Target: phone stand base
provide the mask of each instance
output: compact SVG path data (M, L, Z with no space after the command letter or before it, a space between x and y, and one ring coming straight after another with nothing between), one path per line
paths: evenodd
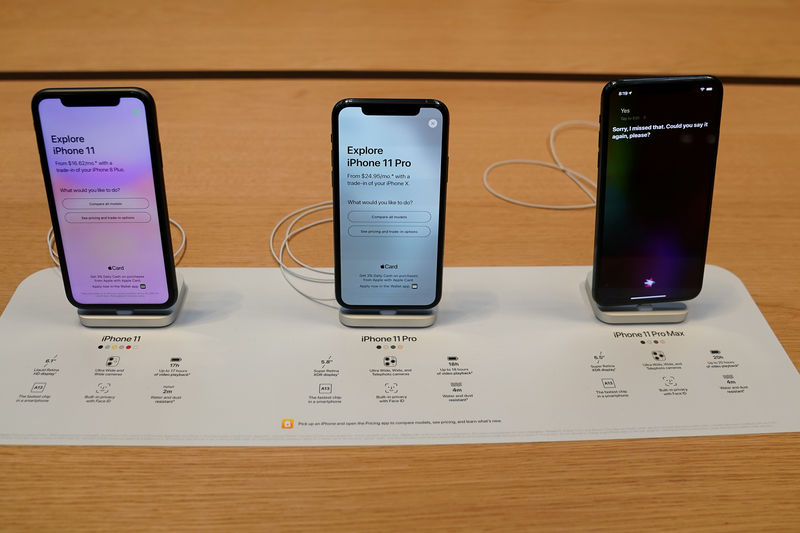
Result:
M437 315L436 309L414 310L357 310L345 308L340 308L339 319L342 324L349 327L422 328L429 327L435 323Z
M688 314L688 309L686 304L682 302L669 302L633 305L611 306L600 306L592 297L592 274L591 270L588 274L584 285L587 293L588 300L597 319L603 322L611 324L658 324L679 323L684 321Z
M94 310L78 309L79 320L82 325L88 327L116 327L149 328L164 327L174 323L181 309L187 290L182 276L177 275L178 297L174 305L166 310L147 310L149 309L100 312Z

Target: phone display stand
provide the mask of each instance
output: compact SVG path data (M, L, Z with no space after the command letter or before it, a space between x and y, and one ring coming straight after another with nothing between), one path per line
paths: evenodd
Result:
M398 310L358 309L340 308L339 317L341 323L346 326L353 327L417 328L424 328L435 324L437 313L436 309L412 310Z
M174 323L181 309L187 290L181 275L177 275L178 297L173 307L163 310L151 310L147 309L135 310L110 310L106 312L83 309L77 309L80 322L85 327L120 327L149 328L164 327Z
M592 271L589 271L584 285L593 312L599 321L611 324L658 324L679 323L684 321L688 314L688 309L686 304L682 302L670 302L613 306L600 306L594 299L592 295Z

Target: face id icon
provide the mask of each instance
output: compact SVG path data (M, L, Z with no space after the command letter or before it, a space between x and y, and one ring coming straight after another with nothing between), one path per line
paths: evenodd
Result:
M120 360L120 356L111 356L107 358L106 365L108 367L114 367L118 366Z
M37 382L33 384L31 389L31 393L43 393L46 387L46 383L44 382Z
M102 382L97 384L96 393L100 394L104 394L109 392L111 385L111 383L107 382Z
M284 429L293 429L294 425L294 420L292 419L283 419L281 423L281 428Z
M398 384L396 383L385 383L385 392L388 393L397 393L399 389L398 388Z
M397 358L394 356L387 356L383 358L383 365L386 367L393 367L397 366Z

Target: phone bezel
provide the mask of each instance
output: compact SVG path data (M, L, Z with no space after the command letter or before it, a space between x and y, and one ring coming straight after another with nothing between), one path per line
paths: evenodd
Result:
M160 144L157 126L155 103L151 95L143 89L134 87L111 88L103 87L99 88L55 88L39 90L33 97L31 103L38 148L55 240L59 256L66 295L70 303L77 308L96 311L103 310L156 310L169 309L177 302L178 292L168 214ZM168 299L162 303L118 303L86 304L77 301L73 295L66 259L69 253L64 249L49 167L39 112L39 104L46 99L69 100L68 106L85 107L100 105L117 105L110 102L124 97L137 99L143 102L147 126L156 204L159 220L159 229L168 293Z
M338 303L348 309L430 309L436 307L441 299L442 289L446 194L448 171L449 112L444 103L434 99L393 99L349 98L337 102L332 111L332 131L331 138L334 243L335 271L335 296ZM436 265L436 284L434 300L430 304L416 305L399 305L388 302L380 305L366 305L350 304L343 300L341 285L340 195L339 188L339 142L338 119L339 113L347 107L361 107L367 115L417 115L422 108L434 108L442 113L442 133L438 235Z
M604 86L601 96L601 106L598 148L598 173L596 214L592 284L592 296L600 306L613 306L690 300L699 295L702 285L704 265L707 253L714 183L720 132L723 88L720 80L712 76L679 76L623 79L611 81ZM714 147L712 171L710 178L711 192L705 214L703 228L705 245L702 252L699 280L697 286L683 287L664 298L643 298L632 302L630 296L636 294L633 288L617 287L609 289L617 292L626 290L626 296L611 296L603 286L604 282L599 277L600 271L598 263L603 254L603 241L606 195L606 181L610 118L609 113L610 99L614 91L629 87L655 89L673 93L691 86L697 87L701 85L712 85L717 96L715 100L716 108L713 113L717 118L713 132L717 140Z

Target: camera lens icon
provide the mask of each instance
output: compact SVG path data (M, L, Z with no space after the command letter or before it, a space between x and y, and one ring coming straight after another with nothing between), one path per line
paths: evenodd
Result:
M436 128L438 125L438 121L435 119L430 119L428 122L428 126L431 128Z

